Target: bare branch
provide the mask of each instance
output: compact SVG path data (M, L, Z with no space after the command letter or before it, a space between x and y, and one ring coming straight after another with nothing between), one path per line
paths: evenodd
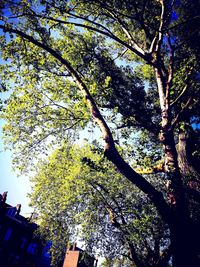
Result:
M169 66L168 69L168 78L166 86L166 108L169 109L170 103L170 92L172 84L173 77L174 71L174 47L172 45L170 37L170 35L168 32L168 42L170 50Z
M171 106L172 107L185 93L189 88L189 84L186 84L181 92L175 100L170 104Z
M127 28L125 24L115 13L110 10L108 10L109 14L116 20L117 20L123 31L127 37L130 42L131 46L142 54L145 54L144 50L140 47L139 46L136 41L135 41L133 37Z
M160 24L159 27L158 32L156 32L155 36L151 44L149 51L149 53L158 52L160 49L162 41L163 35L164 21L165 11L164 0L160 0L161 6Z
M57 22L61 24L72 25L90 30L96 32L97 32L108 37L121 44L136 54L140 57L145 60L147 60L147 57L145 53L137 44L132 41L131 45L124 41L119 38L115 35L107 28L101 24L100 24L88 19L88 18L83 17L72 14L69 14L72 16L89 22L94 25L99 27L103 29L104 30L99 29L99 28L88 25L85 25L85 24L68 21L63 20L59 19L56 19L52 17L35 14L34 16L39 18ZM28 14L23 14L26 15L30 15Z

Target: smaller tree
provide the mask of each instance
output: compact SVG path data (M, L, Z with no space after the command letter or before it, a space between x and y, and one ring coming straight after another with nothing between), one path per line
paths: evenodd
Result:
M33 192L31 195L32 203L37 209L41 219L42 231L45 229L53 243L51 251L52 255L57 259L63 254L59 251L58 253L59 242L66 242L66 238L72 242L76 241L77 237L81 239L84 243L86 250L94 256L98 254L102 256L106 256L112 259L124 257L129 261L135 263L138 267L149 266L166 266L168 260L170 255L169 236L168 228L162 221L156 210L152 205L145 194L143 194L126 180L123 177L118 171L114 169L109 161L99 155L100 149L94 144L91 149L88 143L81 147L77 145L70 145L65 143L60 149L55 150L48 159L39 164L37 173L32 180L33 184ZM163 258L162 252L167 249L168 251ZM151 179L155 179L152 175Z

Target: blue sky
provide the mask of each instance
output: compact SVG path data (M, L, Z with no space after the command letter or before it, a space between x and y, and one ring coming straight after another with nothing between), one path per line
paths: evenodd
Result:
M0 122L0 191L1 195L4 191L8 191L7 203L13 206L17 206L15 205L20 204L22 205L21 214L25 216L25 217L29 217L31 212L34 210L27 205L29 201L26 193L30 192L31 188L30 183L28 179L28 177L22 176L17 177L17 173L12 170L12 151L5 151L3 147L2 132L2 127L4 123L2 119Z
M17 173L12 170L12 151L5 151L4 148L2 134L2 127L5 121L1 120L0 121L0 194L1 194L6 191L8 191L7 203L13 206L17 206L15 205L20 204L22 205L21 214L25 216L25 217L29 217L31 212L34 210L28 206L28 200L27 193L30 192L31 186L30 188L30 183L27 177L22 176L20 177L17 176ZM5 92L0 94L0 99L4 100L9 96L9 92ZM2 59L0 53L0 64L5 63Z

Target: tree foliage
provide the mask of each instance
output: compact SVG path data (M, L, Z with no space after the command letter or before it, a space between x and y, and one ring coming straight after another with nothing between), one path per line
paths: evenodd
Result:
M153 206L149 201L146 195L141 193L138 189L131 185L116 169L114 170L110 162L101 156L100 149L85 142L84 146L81 147L77 145L72 146L65 143L60 149L55 150L51 156L46 160L39 164L37 174L32 179L34 191L31 195L32 202L37 209L45 226L49 225L52 229L47 229L51 234L51 239L58 247L57 235L61 241L63 230L71 242L75 242L77 238L83 240L86 248L94 257L98 253L111 259L123 257L132 261L131 255L130 251L135 247L140 266L154 266L160 259L159 254L169 243L169 236L168 229ZM53 252L58 254L59 250L53 248Z
M200 247L197 243L199 235L199 220L197 212L199 205L199 169L198 165L199 130L193 126L199 124L199 50L198 17L199 1L194 1L189 10L190 1L127 1L84 1L61 1L3 1L1 5L1 53L3 60L1 67L2 84L13 89L3 116L8 122L4 129L7 141L16 151L15 164L24 171L36 164L36 155L41 162L41 152L50 155L58 147L63 147L63 139L70 143L81 137L81 130L87 131L88 138L96 136L96 128L100 129L104 143L104 156L130 183L128 193L132 198L133 207L140 197L131 186L136 186L147 198L154 211L153 218L157 212L164 224L168 225L170 243L166 245L166 251L159 254L159 260L152 266L167 266L167 260L171 252L173 266L199 266ZM85 165L81 172L81 176L85 185L81 187L80 196L84 191L88 176L93 176L93 180L103 182L106 176L101 176L97 168L94 172ZM131 245L132 253L131 260L138 266L145 266L141 259L136 240ZM51 176L45 164L50 164L55 154L39 169L38 178L46 172ZM58 178L55 189L50 183L48 187L59 191L63 182ZM144 173L156 173L156 183ZM102 206L90 198L88 207L98 204L100 211ZM117 181L117 188L124 184L121 179ZM126 196L119 203L126 205ZM114 171L111 166L106 172L112 170L111 178ZM79 161L77 171L82 167ZM164 180L165 186L158 186ZM107 191L110 186L103 184ZM91 154L91 163L95 160ZM95 166L101 166L99 160ZM75 205L81 205L77 199ZM94 213L94 218L98 223L98 219ZM149 216L150 210L144 213ZM114 183L112 190L116 190ZM42 192L36 188L35 192ZM118 221L122 228L122 221ZM98 232L96 227L94 233ZM70 160L69 155L65 156Z

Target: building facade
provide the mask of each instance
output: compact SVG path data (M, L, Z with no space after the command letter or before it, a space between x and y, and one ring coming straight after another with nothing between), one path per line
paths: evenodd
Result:
M7 193L8 192L4 192L0 197L0 266L5 267L50 267L50 255L47 253L50 247L50 243L46 243L42 240L40 236L36 236L34 233L39 226L33 222L31 222L31 218L26 218L20 215L21 205L19 204L15 207L10 206L6 203Z
M96 267L97 265L97 260L93 257L92 257L86 253L85 252L85 251L77 247L76 244L75 245L70 247L70 249L67 249L66 254L64 260L63 267Z
M7 193L6 191L1 195L0 193L0 267L51 267L51 261L50 256L48 252L51 246L51 242L46 242L42 239L40 235L35 235L35 230L37 230L39 226L32 221L32 215L30 218L26 218L20 214L21 204L17 204L15 208L6 203ZM62 262L57 266L64 267L97 267L97 262L94 258L90 256L81 249L74 245L67 249L66 254Z

